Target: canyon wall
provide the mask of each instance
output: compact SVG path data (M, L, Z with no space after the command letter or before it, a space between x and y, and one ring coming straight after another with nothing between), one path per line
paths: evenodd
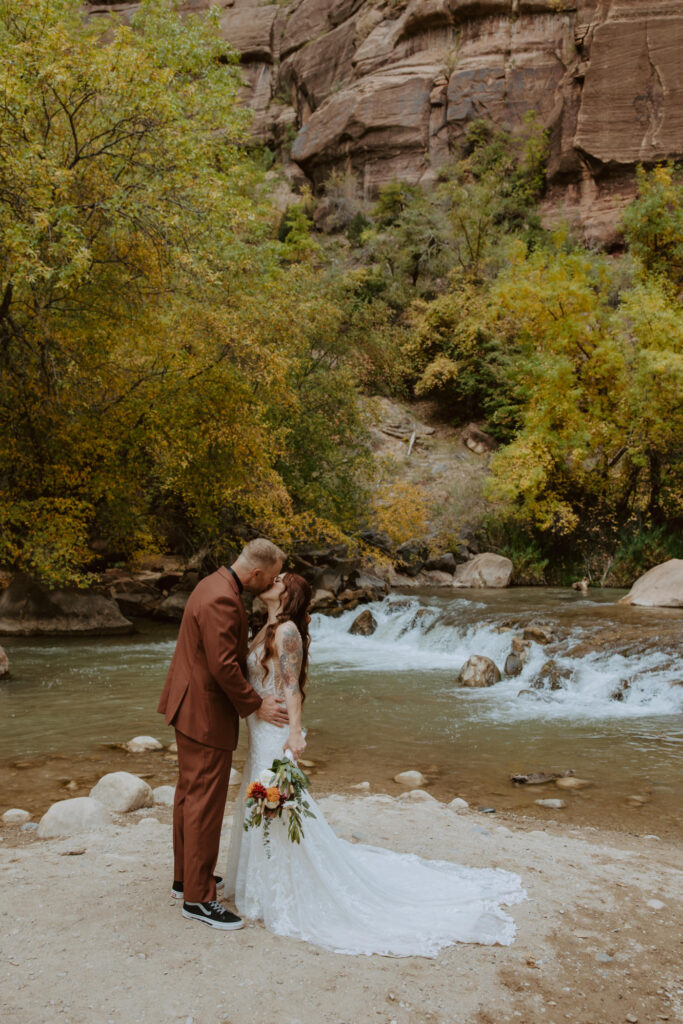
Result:
M532 108L550 132L549 187L543 210L547 221L563 218L579 226L588 241L612 245L621 208L633 196L635 165L683 157L683 0L290 0L219 0L222 33L242 54L245 100L254 111L254 137L278 152L293 180L308 179L317 190L333 170L352 171L368 199L393 178L428 184L457 148L469 121L482 117L514 130ZM128 17L135 5L90 5L94 14L113 9ZM209 5L202 0L182 4L183 11L199 10Z

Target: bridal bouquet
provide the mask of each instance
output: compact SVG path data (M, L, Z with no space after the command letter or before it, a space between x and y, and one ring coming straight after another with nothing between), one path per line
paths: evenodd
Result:
M263 826L263 833L267 856L270 857L269 845L270 841L269 829L273 820L278 818L286 820L289 840L299 844L304 834L302 822L304 817L315 817L305 796L309 782L308 778L290 758L274 759L271 769L262 772L257 779L250 783L246 792L246 805L250 811L243 824L245 832L251 828Z

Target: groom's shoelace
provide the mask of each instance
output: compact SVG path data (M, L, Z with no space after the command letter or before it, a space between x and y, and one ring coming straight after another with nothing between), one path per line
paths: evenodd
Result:
M208 901L206 905L213 913L217 913L224 917L229 913L218 901L214 900L212 901Z

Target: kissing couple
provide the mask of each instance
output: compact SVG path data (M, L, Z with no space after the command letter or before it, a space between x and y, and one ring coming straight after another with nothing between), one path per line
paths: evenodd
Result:
M158 710L175 729L179 771L173 814L174 897L183 899L182 916L224 931L243 928L243 920L217 900L217 887L224 886L224 894L246 918L261 919L272 933L302 940L339 953L435 956L441 948L459 942L509 945L515 936L515 922L501 907L526 898L518 875L498 869L475 869L444 861L434 861L373 846L349 843L336 836L313 799L307 794L311 814L300 843L290 842L284 820L273 820L266 846L262 829L245 830L247 785L286 755L296 762L306 748L301 714L308 669L310 585L299 575L281 571L287 556L266 538L249 541L231 567L222 567L198 583L186 606ZM215 872L232 761L240 718L247 718L249 747L235 812L224 882ZM266 624L249 642L247 618L240 594L245 590L259 596L269 612Z

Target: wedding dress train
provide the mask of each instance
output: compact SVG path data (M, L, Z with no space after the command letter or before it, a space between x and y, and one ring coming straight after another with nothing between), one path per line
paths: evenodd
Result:
M473 869L449 862L429 860L368 845L352 844L335 836L312 797L308 799L315 818L303 819L304 835L300 845L289 842L284 821L273 821L270 830L270 859L265 851L262 829L243 830L246 786L281 756L287 732L252 715L248 719L249 749L235 812L225 883L225 895L234 897L238 912L247 918L259 918L275 934L301 939L338 953L433 957L442 948L456 942L510 945L516 930L513 920L499 905L511 905L526 898L518 875L498 869ZM275 693L273 668L263 680L262 644L249 655L248 672L251 685L263 696Z

